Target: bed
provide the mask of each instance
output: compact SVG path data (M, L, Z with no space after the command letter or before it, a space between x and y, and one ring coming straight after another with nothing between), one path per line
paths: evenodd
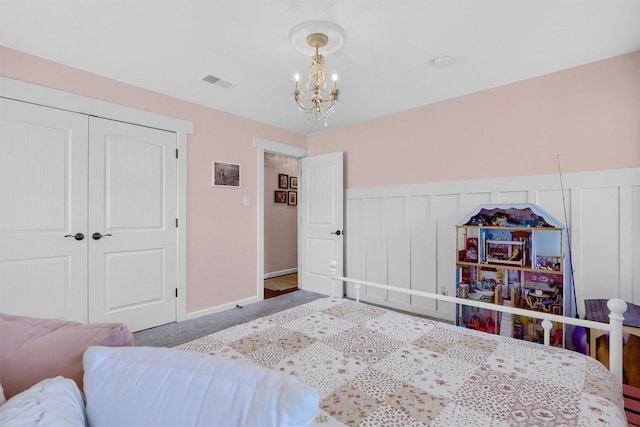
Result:
M590 357L571 351L479 332L346 299L328 297L221 331L182 345L177 348L242 360L296 376L305 383L318 389L321 401L314 425L319 426L510 426L626 426L620 382L602 364Z

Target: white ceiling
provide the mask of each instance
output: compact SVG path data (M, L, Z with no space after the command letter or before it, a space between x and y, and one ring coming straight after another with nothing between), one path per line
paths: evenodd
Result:
M341 98L327 128L332 129L384 115L634 51L640 50L640 0L180 0L0 0L0 41L2 45L134 85L305 134L321 131L325 128L309 126L291 99L294 73L305 75L311 59L296 52L289 42L289 31L300 22L315 20L330 21L344 28L347 36L340 51L326 57L326 72L338 71ZM232 89L222 89L199 80L205 72L238 84ZM434 67L433 59L443 54L453 58L448 67Z

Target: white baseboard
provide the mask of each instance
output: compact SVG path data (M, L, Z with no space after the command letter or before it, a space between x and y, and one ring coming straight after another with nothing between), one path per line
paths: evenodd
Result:
M262 300L262 298L253 297L233 302L217 306L194 312L187 313L186 320L190 320L207 315L216 313L230 309L234 308L238 305L241 306L253 303Z
M265 273L264 275L264 279L267 279L280 276L297 273L299 269L295 268L291 268L291 269L282 270L273 272Z
M188 313L185 320L189 320L231 309L238 305L242 306L263 300L264 299L257 296L248 298L205 309L194 312ZM265 279L290 274L297 273L298 269L297 268L293 268L275 272L265 273L264 277Z

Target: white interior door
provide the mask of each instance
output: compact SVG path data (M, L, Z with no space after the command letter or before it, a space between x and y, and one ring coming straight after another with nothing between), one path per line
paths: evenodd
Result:
M90 121L89 178L89 321L94 322L124 322L133 332L176 320L177 258L177 184L176 180L177 160L175 156L177 142L175 133L92 117Z
M330 295L331 291L331 285L329 263L333 260L337 261L337 275L343 275L343 192L343 152L339 152L317 156L300 158L300 171L298 208L300 220L299 237L300 241L299 250L299 284L302 289ZM342 286L338 291L338 295L343 296Z
M0 312L38 317L68 319L83 322L87 322L87 177L88 117L84 115L6 99L0 97Z

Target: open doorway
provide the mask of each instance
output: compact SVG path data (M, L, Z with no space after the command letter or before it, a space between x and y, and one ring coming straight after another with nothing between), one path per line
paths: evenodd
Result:
M307 149L288 145L255 137L253 143L257 153L258 172L257 176L258 184L258 232L257 271L256 280L258 298L263 298L264 290L264 210L265 200L270 199L275 195L266 195L264 189L264 153L271 153L298 159L298 246L298 283L301 289L331 295L333 294L333 284L330 278L327 266L331 260L338 260L336 275L342 277L343 269L344 231L343 227L344 213L343 159L344 153L338 152L308 157ZM313 212L313 218L309 217L309 212ZM333 235L332 239L326 238Z
M264 154L264 203L264 299L270 298L298 290L298 231L297 222L298 158L268 152Z
M256 286L258 298L263 298L264 292L265 269L264 264L264 208L267 200L273 200L275 194L265 194L264 161L265 157L265 153L277 154L299 160L307 156L307 149L289 145L256 137L254 137L253 145L256 149L257 157L257 177L258 201L256 205L258 210L258 230L257 237L258 241ZM300 243L298 241L298 248Z

